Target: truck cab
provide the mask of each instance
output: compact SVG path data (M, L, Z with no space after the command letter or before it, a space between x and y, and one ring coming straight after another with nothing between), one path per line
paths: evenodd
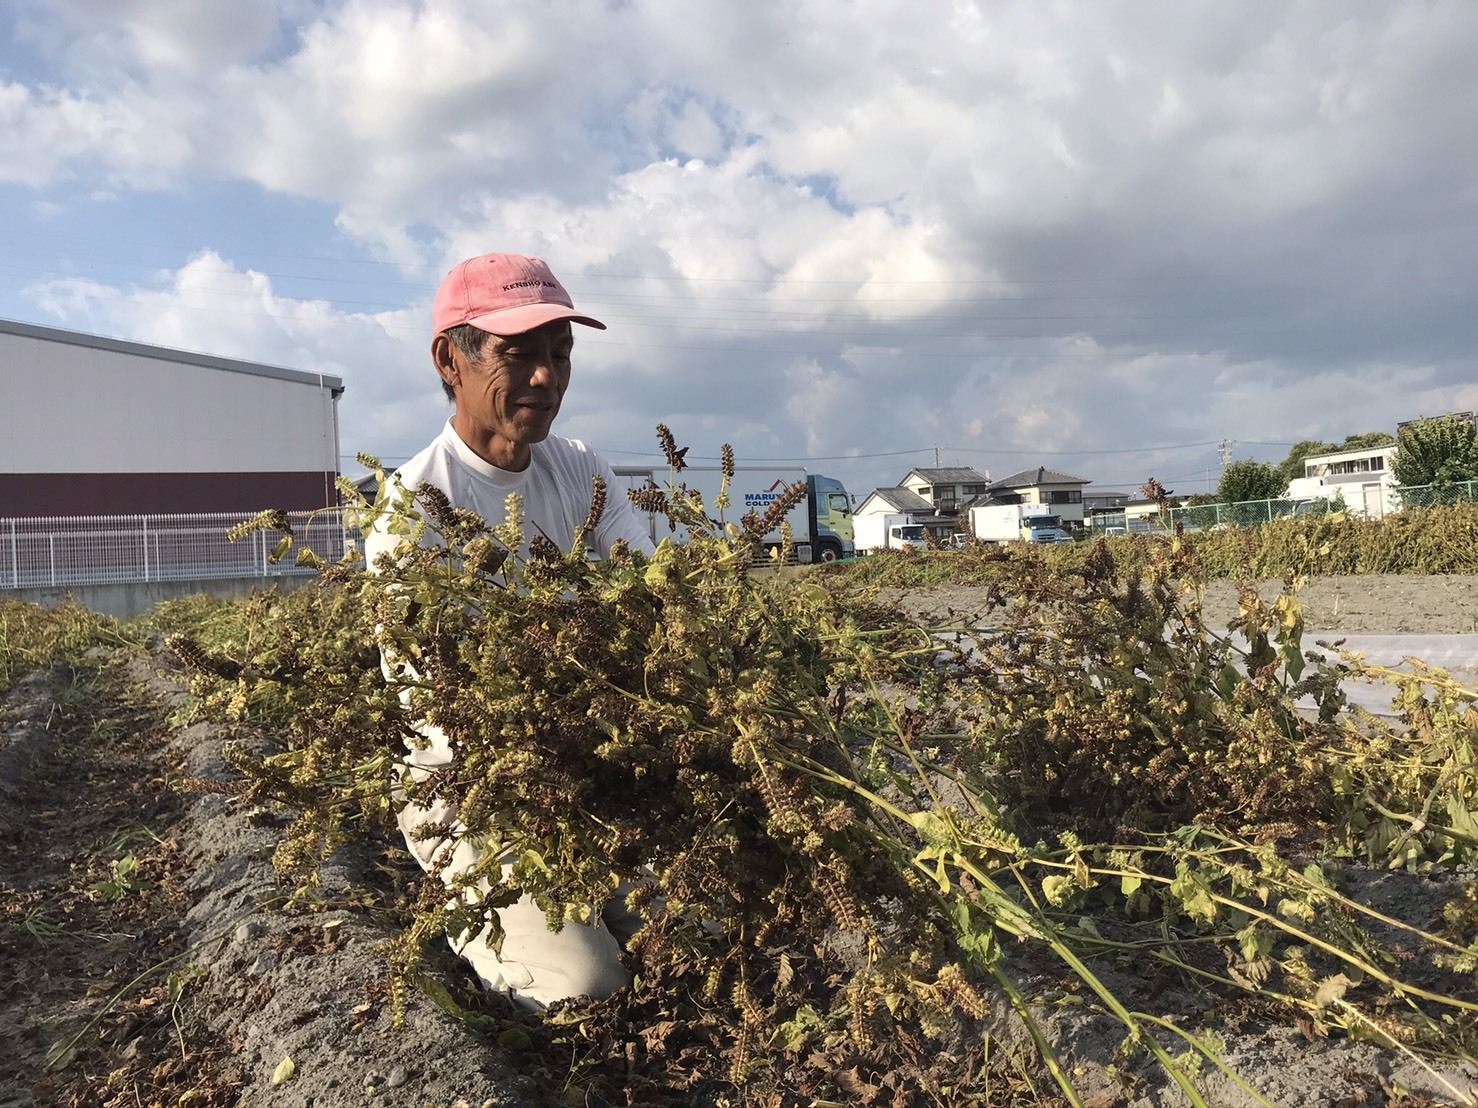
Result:
M907 548L923 550L928 548L924 526L917 524L895 524L889 528L888 543L889 548L900 549Z
M811 527L813 560L827 562L854 556L856 552L851 498L840 481L820 475L808 475L808 508Z
M1062 529L1060 517L1053 515L1028 515L1022 519L1022 537L1026 542L1038 544L1066 542L1070 539Z

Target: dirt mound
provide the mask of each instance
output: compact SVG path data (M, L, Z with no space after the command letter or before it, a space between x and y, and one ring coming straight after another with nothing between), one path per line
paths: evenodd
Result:
M375 950L396 928L383 900L393 899L393 880L376 870L384 854L369 848L344 851L331 867L323 890L328 909L288 911L269 861L277 829L218 795L180 793L182 776L226 777L220 730L200 725L171 732L164 720L183 698L180 683L161 675L158 659L138 659L110 674L78 678L60 669L20 681L3 703L0 756L0 897L0 1040L12 1044L0 1082L0 1106L145 1104L331 1106L366 1103L433 1105L543 1105L559 1101L500 1063L500 1048L422 996L412 996L403 1028L391 1030L384 960ZM455 982L461 965L448 954L438 969ZM133 705L134 719L120 718L120 700Z

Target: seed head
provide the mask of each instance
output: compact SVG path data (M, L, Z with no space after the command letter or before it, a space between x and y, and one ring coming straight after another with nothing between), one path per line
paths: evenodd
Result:
M432 519L440 528L445 529L450 520L453 509L448 497L440 488L427 482L422 482L417 486L416 494L426 508Z
M587 533L593 531L598 527L606 506L607 492L607 486L605 480L599 475L595 475L592 480L593 489L590 509L586 519L581 529Z
M635 507L640 510L656 514L667 515L669 506L666 492L655 484L650 484L640 489L628 489L628 497Z
M280 509L270 509L261 512L226 531L229 542L236 542L254 533L261 531L276 531L290 536L294 533L287 513Z
M667 425L658 423L656 430L658 438L669 466L675 471L680 471L686 467L685 457L688 447L677 449L674 437Z

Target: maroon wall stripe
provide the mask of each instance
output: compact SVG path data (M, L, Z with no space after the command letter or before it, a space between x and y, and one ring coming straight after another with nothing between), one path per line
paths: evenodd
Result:
M328 506L339 502L333 482L337 474L318 472L234 473L0 474L0 517L194 513L215 512L254 512L267 508L306 510Z

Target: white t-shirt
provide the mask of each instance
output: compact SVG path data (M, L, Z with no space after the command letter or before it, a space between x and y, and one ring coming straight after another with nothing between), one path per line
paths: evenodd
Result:
M412 494L423 481L443 490L453 506L476 511L493 528L505 521L505 500L510 491L519 493L523 501L525 543L521 555L527 556L528 539L541 532L563 550L570 550L576 529L587 519L594 489L593 476L600 475L607 484L606 504L592 541L598 553L606 556L616 539L624 539L632 549L651 555L654 551L648 519L637 512L606 462L579 442L554 436L532 446L530 466L519 472L505 471L480 458L461 440L449 421L436 440L397 470L402 485ZM414 830L426 822L445 823L455 819L455 810L441 800L426 806L407 803L397 815L408 845L423 866L429 867L439 850L456 846L457 835L431 840L415 839ZM442 729L422 722L417 728L430 745L409 751L405 762L418 779L454 760L450 739ZM365 539L366 565L372 569L379 554L395 550L403 538L378 528ZM393 660L381 660L389 677Z
M503 522L506 495L517 491L523 502L526 557L528 539L542 532L563 551L570 550L576 529L587 519L593 493L593 478L599 474L608 486L605 510L592 538L596 551L604 557L617 539L624 539L632 549L651 555L654 549L649 522L636 511L607 463L579 442L552 435L531 447L531 463L521 472L499 469L477 455L461 439L449 420L438 438L397 470L403 486L413 494L419 483L426 482L444 491L453 506L473 510L494 528ZM372 568L379 553L393 550L401 539L378 529L365 540L366 564Z

